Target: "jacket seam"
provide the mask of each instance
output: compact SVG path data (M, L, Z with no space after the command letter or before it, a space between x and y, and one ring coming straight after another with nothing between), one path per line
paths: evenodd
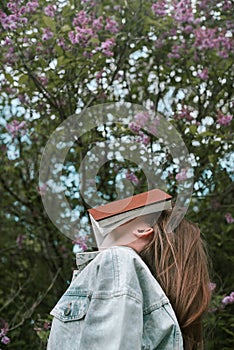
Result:
M155 303L148 306L144 308L143 309L143 315L145 315L151 313L151 312L161 308L165 306L163 305L169 304L169 300L167 298L163 298L165 299L160 300L160 302Z
M92 299L111 299L122 296L126 296L134 300L139 303L142 303L142 298L137 296L136 293L128 291L119 290L119 291L110 292L102 291L94 292L92 296Z
M92 296L93 293L92 290L80 290L76 289L72 290L73 289L68 289L63 295L62 297L71 296L84 297L88 297Z
M118 256L114 250L111 251L113 267L114 275L114 282L115 280L117 285L119 288L119 275L120 277L119 261ZM116 269L115 267L116 265Z

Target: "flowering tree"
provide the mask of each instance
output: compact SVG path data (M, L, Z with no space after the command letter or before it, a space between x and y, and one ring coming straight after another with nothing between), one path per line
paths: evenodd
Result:
M0 212L2 227L2 261L1 278L4 294L0 294L1 305L1 346L29 349L34 345L44 347L49 325L48 313L65 288L71 274L70 262L73 258L71 245L49 221L43 209L40 198L46 191L46 184L38 184L38 173L42 150L54 129L71 115L94 105L108 102L123 101L141 104L150 110L160 112L180 133L191 155L195 181L189 212L191 219L198 221L206 237L214 266L214 301L207 319L207 329L214 328L215 339L211 334L207 349L222 348L233 349L233 334L228 325L231 321L233 274L233 237L231 233L234 220L233 199L233 61L234 47L233 2L229 0L196 1L186 0L132 1L66 0L10 0L2 2L0 12L1 65L0 69L1 85L0 105L1 113L1 161L0 188L3 199ZM98 189L104 198L114 199L114 187L116 174L122 171L138 192L145 188L144 174L138 166L127 162L115 163L106 168L100 168L98 180ZM149 153L158 140L144 129L148 114L137 115L127 129L117 125L113 131L116 138L124 134L133 137L135 141L144 145ZM68 178L73 164L79 163L92 145L106 139L106 133L99 130L93 130L78 140L67 160L65 172ZM177 194L178 184L188 177L188 169L179 169L170 166L171 156L160 149L162 168L167 170L168 190L173 194ZM79 202L80 210L85 217L86 205L77 197L71 180L67 194L72 204ZM85 242L75 240L76 244L86 248Z

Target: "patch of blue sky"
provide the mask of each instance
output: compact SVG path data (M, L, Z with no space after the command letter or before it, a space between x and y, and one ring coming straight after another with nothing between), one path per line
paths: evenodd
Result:
M226 170L232 181L234 181L234 152L230 152L226 154L222 160L220 160L220 164L222 168Z
M87 87L90 91L94 92L97 91L98 87L98 84L96 79L92 79L88 84L87 82Z
M55 180L50 179L47 181L47 185L53 193L61 193L65 191L66 190L66 186L64 185L60 182L59 183L54 181Z
M140 49L135 51L129 55L129 59L135 61L136 60L140 58L147 58L149 55L150 50L145 46L144 46ZM134 62L130 61L132 62L130 64Z

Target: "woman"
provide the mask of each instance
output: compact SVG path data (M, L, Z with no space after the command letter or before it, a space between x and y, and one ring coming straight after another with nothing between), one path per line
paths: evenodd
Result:
M202 328L202 316L209 306L211 296L209 275L208 268L208 261L204 242L200 234L199 227L184 218L174 232L166 233L166 225L171 214L169 211L163 211L157 223L154 227L154 236L150 243L140 252L140 256L150 269L152 274L159 283L170 301L176 314L183 336L185 350L198 349L203 349Z
M170 216L171 211L164 211L158 219L158 215L146 215L130 221L112 231L109 236L104 251L88 254L87 259L84 263L68 289L51 312L54 317L47 349L52 350L58 349L63 350L157 350L183 350L202 349L202 337L201 318L208 306L210 298L209 279L206 254L198 227L184 219L172 233L165 232L166 225ZM126 244L126 236L130 237L130 243Z

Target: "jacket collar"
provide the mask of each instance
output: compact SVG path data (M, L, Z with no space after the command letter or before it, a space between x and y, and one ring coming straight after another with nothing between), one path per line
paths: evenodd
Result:
M76 256L76 264L79 269L82 265L86 264L86 265L97 256L100 252L101 251L95 251L93 252L87 252L77 253Z

